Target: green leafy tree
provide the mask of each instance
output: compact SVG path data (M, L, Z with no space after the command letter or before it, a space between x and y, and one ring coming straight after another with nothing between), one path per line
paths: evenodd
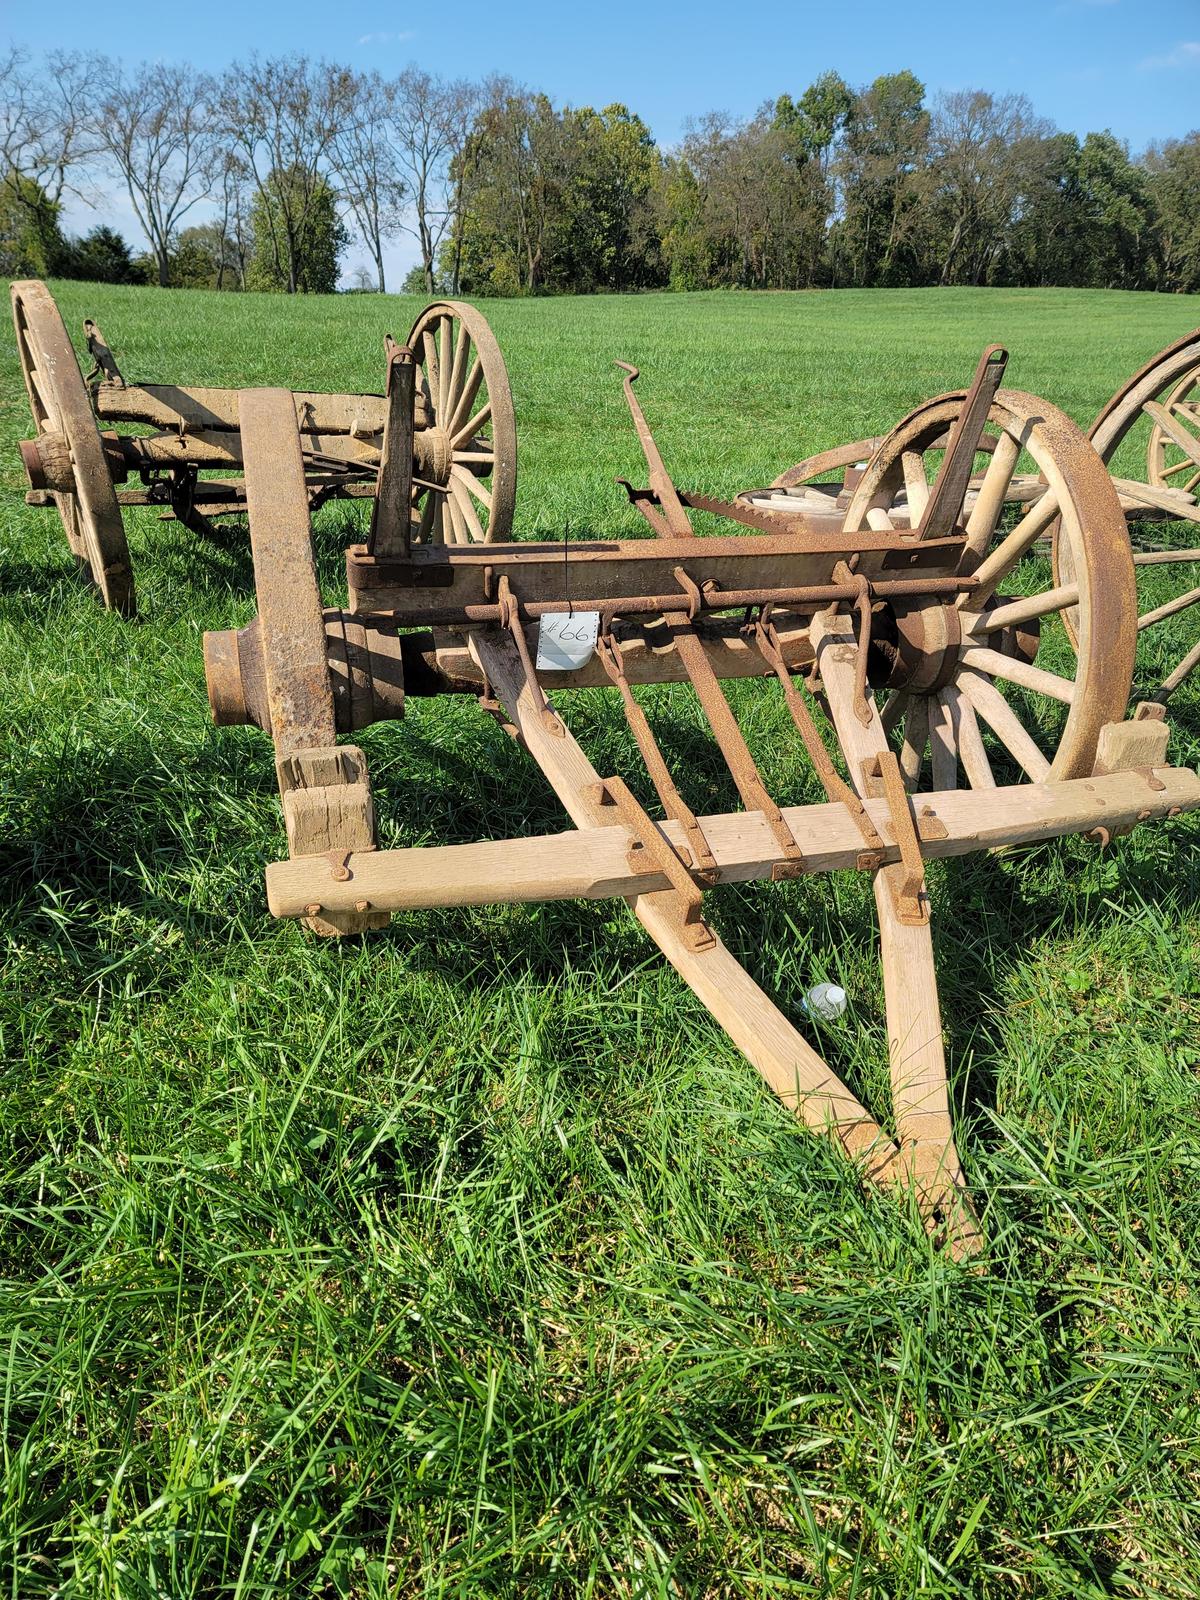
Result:
M157 263L152 254L134 259L125 238L111 227L101 224L92 229L84 238L71 241L67 258L61 269L64 276L95 282L120 284L149 283L156 281Z
M341 256L349 242L349 234L338 215L335 193L322 178L312 184L290 172L272 172L255 197L251 212L251 231L254 242L247 278L249 288L280 292L331 293L336 291ZM290 203L294 211L299 204L292 190L302 180L307 190L304 204L305 226L302 234L293 238L290 250L282 246L286 236L285 217Z
M1158 287L1178 292L1200 292L1200 131L1194 131L1184 139L1172 140L1147 152L1146 160L1149 188L1157 219L1158 235Z
M924 86L910 70L876 78L870 86L859 92L847 117L839 170L842 193L842 217L838 228L850 266L852 283L865 286L910 282L916 277L914 244L922 175L928 156L930 117L924 105Z
M1090 233L1088 284L1100 287L1143 288L1152 282L1156 242L1153 211L1148 174L1131 161L1127 146L1108 131L1087 134L1080 151L1079 176Z
M53 200L36 180L11 171L0 184L0 272L9 277L46 276L63 272L70 250L60 226L61 203Z

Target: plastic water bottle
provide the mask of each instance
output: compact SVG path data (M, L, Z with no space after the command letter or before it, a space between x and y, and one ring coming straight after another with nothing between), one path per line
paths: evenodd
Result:
M847 995L844 989L832 983L822 982L806 992L802 1003L806 1012L816 1019L827 1021L835 1020L845 1013L847 1006Z

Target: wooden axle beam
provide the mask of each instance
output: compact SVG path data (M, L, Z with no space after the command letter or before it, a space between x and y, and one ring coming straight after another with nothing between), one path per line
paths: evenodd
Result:
M628 858L637 841L625 826L617 824L549 835L353 855L349 879L334 881L325 858L303 857L270 864L265 871L269 905L274 916L299 917L315 902L331 909L351 909L366 899L374 910L393 911L572 898L625 897L670 889L665 875L632 867ZM1188 768L1153 767L1154 788L1140 770L984 791L946 790L917 798L922 855L927 859L960 856L979 850L1035 842L1103 826L1113 835L1146 821L1200 808L1200 777ZM770 877L773 867L784 859L776 837L760 813L738 811L699 819L717 862L720 883ZM808 873L855 870L863 850L862 834L843 803L782 807L785 819L801 845ZM864 804L885 844L885 864L901 860L886 799L868 797ZM675 848L686 847L686 836L679 824L658 824Z
M101 382L94 390L96 414L102 419L138 422L169 430L223 430L239 430L238 390L158 384L138 386ZM298 430L304 434L350 434L358 438L381 437L387 413L387 402L384 396L297 392L293 394Z

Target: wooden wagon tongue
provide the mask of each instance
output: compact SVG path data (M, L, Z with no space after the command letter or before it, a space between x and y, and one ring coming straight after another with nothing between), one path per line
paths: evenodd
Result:
M999 388L1005 353L985 351L971 389L921 407L879 445L848 505L824 515L786 515L686 494L671 481L632 389L637 369L625 366L625 392L647 458L649 488L628 490L657 538L599 543L424 544L411 493L413 386L410 352L389 345L386 414L369 544L348 551L349 610L323 608L314 569L295 397L285 390L243 391L237 402L259 610L248 629L204 638L210 697L218 722L255 722L273 735L291 857L266 871L270 910L331 934L380 926L394 910L581 897L623 897L658 946L776 1093L814 1130L834 1137L870 1180L911 1196L929 1228L962 1256L983 1242L953 1137L925 880L926 860L1079 832L1105 842L1141 822L1200 806L1200 777L1164 764L1168 729L1157 706L1125 723L1137 609L1124 522L1113 484L1077 429L1050 405ZM893 1104L892 1130L882 1126L745 971L703 917L703 891L716 883L843 870L871 872L880 927ZM574 826L557 835L380 852L364 755L336 737L403 711L405 694L474 693L540 767ZM690 683L745 809L698 816L687 802L633 688L666 680ZM784 806L768 790L720 680L754 676L775 681L827 797L822 805ZM599 684L615 688L664 818L654 819L624 782L593 767L545 691ZM997 587L1055 513L1074 545L1076 582L1033 597L1001 598ZM594 613L595 654L563 670L538 671L529 638L536 619L569 610ZM1048 760L996 685L1003 681L1067 707L1057 747ZM1074 681L1036 664L1040 618L1071 606L1078 649ZM998 531L1006 491L1021 448L1029 449L1048 487L1014 530ZM699 538L688 513L696 508L750 522L755 531L734 537ZM997 783L979 725L984 721L1030 782ZM969 519L962 507L986 426L993 461ZM886 511L901 471L912 495L914 526L894 527ZM837 770L809 706L820 695L849 776ZM928 742L935 786L916 794ZM933 442L940 460L929 484L922 452ZM888 729L904 726L899 754ZM955 787L960 763L971 787Z

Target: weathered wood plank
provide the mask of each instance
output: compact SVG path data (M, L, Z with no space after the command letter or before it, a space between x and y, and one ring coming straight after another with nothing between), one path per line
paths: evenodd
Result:
M299 859L268 864L266 872L269 906L275 916L298 916L312 902L346 910L365 897L378 909L405 910L570 898L601 898L654 892L669 887L665 876L633 872L627 859L634 839L622 825L531 837L380 852L352 858L353 879L334 883L323 859ZM1186 768L1154 768L1165 788L1153 791L1139 773L1125 772L1046 784L1015 785L982 792L955 790L920 796L918 814L927 810L947 829L946 837L922 838L925 858L942 858L1084 832L1100 824L1114 831L1179 810L1200 809L1200 776ZM719 882L737 882L766 877L783 856L765 819L755 813L733 812L700 818L719 867ZM863 847L862 836L843 804L783 807L784 817L803 848L809 872L854 870ZM865 805L886 844L888 862L900 860L884 800L867 798ZM675 846L686 845L684 831L671 821L660 824Z

